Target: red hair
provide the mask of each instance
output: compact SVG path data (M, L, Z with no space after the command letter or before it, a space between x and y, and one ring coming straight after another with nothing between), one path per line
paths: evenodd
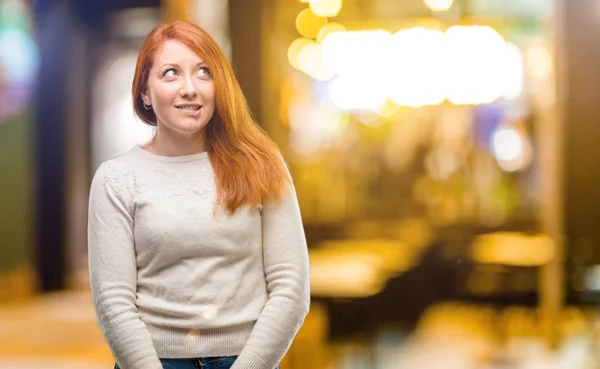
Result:
M265 131L254 122L245 98L231 67L223 53L214 40L203 29L191 23L179 21L158 26L148 35L139 52L132 88L132 95L135 113L141 120L150 125L156 126L156 117L153 111L144 109L141 94L146 89L149 72L152 66L154 56L166 40L176 40L183 43L203 58L213 77L215 89L215 112L206 127L206 146L215 175L217 188L217 204L225 207L231 215L238 207L245 205L256 207L264 201L277 201L282 197L288 178L288 171L277 146L267 135Z

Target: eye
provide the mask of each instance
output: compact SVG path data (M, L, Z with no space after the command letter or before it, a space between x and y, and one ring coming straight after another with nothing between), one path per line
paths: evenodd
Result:
M177 71L173 68L171 68L167 70L163 73L163 76L169 77L173 77L177 75Z
M202 67L198 70L198 74L202 75L202 76L206 75L210 75L210 72L207 67Z

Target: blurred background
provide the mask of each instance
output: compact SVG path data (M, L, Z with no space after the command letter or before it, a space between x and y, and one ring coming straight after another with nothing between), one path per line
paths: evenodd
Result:
M111 368L114 362L96 324L87 279L86 229L88 192L92 175L100 163L148 140L154 132L134 116L129 93L138 50L147 33L160 22L181 19L197 22L216 38L231 62L256 119L279 145L292 169L311 255L312 310L282 365L283 369L385 369L600 368L600 190L600 143L600 47L600 2L591 0L24 0L0 0L0 368Z

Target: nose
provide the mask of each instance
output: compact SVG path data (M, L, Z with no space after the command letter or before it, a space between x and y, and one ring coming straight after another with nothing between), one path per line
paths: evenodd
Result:
M183 84L180 91L180 95L185 98L192 98L197 96L198 92L197 87L193 78L192 77L188 77L183 80Z

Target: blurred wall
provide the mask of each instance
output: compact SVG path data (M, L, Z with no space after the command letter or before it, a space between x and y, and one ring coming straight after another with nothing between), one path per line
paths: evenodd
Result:
M36 83L36 102L33 134L35 151L34 161L36 170L35 203L35 239L32 258L39 278L38 287L43 292L65 289L74 285L86 286L86 280L80 276L87 275L86 241L87 201L89 186L94 167L90 161L90 142L94 139L91 128L95 110L94 101L94 92L100 68L115 39L126 42L124 35L114 34L111 29L114 14L132 8L156 8L161 4L156 0L113 0L98 2L75 0L57 0L50 2L36 2L35 8L37 37L41 46L40 51L41 63Z
M6 273L24 265L28 262L31 251L33 222L32 217L32 200L33 174L31 157L32 151L30 135L31 129L31 110L27 111L0 121L0 269L0 273Z
M264 105L273 108L270 102L262 100L264 74L261 73L262 63L264 29L266 5L270 1L248 0L229 0L229 23L231 39L231 63L239 83L243 91L254 118L260 125L265 124L261 109Z
M598 1L582 0L563 0L562 27L559 34L562 48L559 60L562 64L559 88L565 126L565 166L566 212L565 217L567 233L571 244L571 248L575 255L588 256L588 262L600 263L600 191L598 187L600 180L600 147L597 142L600 132L600 92L598 88L600 81L600 50L597 43L600 33L600 5Z
M34 238L34 193L33 142L31 137L33 113L32 98L35 75L35 70L39 62L37 45L34 40L33 29L34 18L28 2L24 0L0 0L0 301L11 295L19 295L26 294L34 272L30 265Z

